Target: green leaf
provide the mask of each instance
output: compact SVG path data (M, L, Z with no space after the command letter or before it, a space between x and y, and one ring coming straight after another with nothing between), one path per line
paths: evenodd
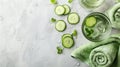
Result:
M49 1L53 4L57 4L57 1L55 0L51 0Z
M51 18L51 22L56 22L56 19L55 18Z
M72 0L68 0L68 3L72 3L74 1Z
M87 36L89 36L95 31L93 29L89 28L85 28L85 30L87 34Z
M77 30L74 30L72 33L73 36L77 36Z
M63 48L62 48L58 46L57 47L57 54L62 54L63 52Z

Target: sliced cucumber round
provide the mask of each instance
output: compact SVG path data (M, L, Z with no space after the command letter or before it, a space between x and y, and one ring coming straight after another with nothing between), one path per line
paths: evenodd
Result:
M67 33L68 34L63 34L62 37L63 40L65 37L69 37L73 38L72 35Z
M66 9L65 10L64 14L66 15L69 14L71 10L69 6L65 4L62 6Z
M93 27L97 22L95 17L88 17L86 20L86 26L89 27Z
M61 5L59 5L55 7L55 14L58 15L63 15L65 12L65 8Z
M62 43L63 47L67 48L71 48L74 44L74 42L73 38L72 38L68 36L62 39Z
M66 25L65 21L61 20L58 20L55 26L55 27L57 31L62 32L66 29Z
M67 18L68 22L71 24L75 24L79 23L80 19L79 15L77 13L73 12L74 13L70 13Z

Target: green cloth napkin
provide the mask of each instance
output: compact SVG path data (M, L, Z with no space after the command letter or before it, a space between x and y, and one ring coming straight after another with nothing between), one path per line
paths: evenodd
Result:
M104 40L100 42L92 42L85 45L83 45L73 51L71 54L72 57L77 59L86 63L91 67L120 67L120 64L117 62L120 62L119 58L120 56L120 52L119 48L120 42L120 40L118 36L120 35L120 34L118 35L113 35L108 39ZM119 51L118 53L118 49Z
M110 67L114 61L117 55L118 48L118 44L116 43L112 43L108 44L98 47L94 49L90 52L89 61L90 59L89 63L90 62L91 67Z
M108 12L107 10L105 14L108 16L108 17L110 20L112 24L112 28L113 27L117 29L120 29L120 18L119 20L120 17L120 0L118 0L119 2L113 6L109 9L108 8Z
M116 2L120 2L120 0L116 0Z

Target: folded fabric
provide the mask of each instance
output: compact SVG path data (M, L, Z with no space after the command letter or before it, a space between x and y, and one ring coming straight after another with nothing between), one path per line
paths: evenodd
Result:
M116 0L116 2L120 2L120 0Z
M117 66L115 67L120 67L120 44L119 47L118 54L116 60L117 62Z
M107 44L96 48L91 51L89 58L91 67L110 67L113 63L116 57L118 49L118 44L116 43L109 43L111 44Z
M108 67L113 66L114 67L113 63L114 64L116 64L114 65L119 64L114 62L114 60L117 61L119 61L115 59L117 58L116 55L117 57L120 41L120 40L117 36L113 35L115 36L112 36L108 39L105 40L101 42L94 42L84 45L81 46L73 51L71 54L72 57L80 60L81 61L85 62L85 63L89 64L90 67Z
M107 11L106 13L110 20L112 24L112 27L119 29L120 29L120 3L118 3L116 4ZM120 0L116 0L118 1Z

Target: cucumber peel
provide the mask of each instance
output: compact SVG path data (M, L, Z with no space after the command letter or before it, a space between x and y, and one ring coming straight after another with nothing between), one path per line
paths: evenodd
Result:
M72 39L72 35L67 33L68 34L63 34L62 37L63 40L65 37L71 37Z
M64 15L65 15L69 14L71 10L69 6L65 4L63 6L65 9Z
M69 6L66 4L62 5L60 5L56 6L54 10L56 15L60 15L58 16L62 15L66 15L69 14L71 10Z

